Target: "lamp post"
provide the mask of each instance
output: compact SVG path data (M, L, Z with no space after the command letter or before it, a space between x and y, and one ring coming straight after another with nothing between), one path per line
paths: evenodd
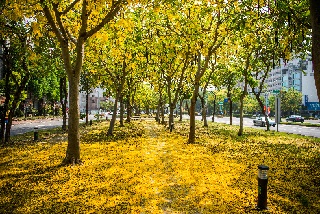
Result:
M268 178L267 174L269 169L269 167L264 165L259 165L258 168L258 198L257 209L263 210L268 209L267 206L267 188Z
M39 134L38 133L38 127L35 127L34 130L34 141L38 141Z

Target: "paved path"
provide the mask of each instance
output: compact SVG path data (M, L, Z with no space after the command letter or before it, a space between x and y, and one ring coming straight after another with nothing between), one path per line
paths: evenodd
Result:
M62 119L60 118L49 118L47 119L43 119L29 120L23 121L25 120L19 121L13 121L13 123L11 129L11 136L22 134L29 132L32 132L36 126L39 130L49 129L58 127L62 126Z

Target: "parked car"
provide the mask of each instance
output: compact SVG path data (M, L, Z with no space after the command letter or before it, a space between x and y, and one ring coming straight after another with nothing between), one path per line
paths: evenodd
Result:
M298 115L290 115L290 116L286 118L286 122L291 122L289 121L295 122L299 122L303 123L304 122L304 118Z
M253 122L254 126L258 126L265 127L267 123L266 124L265 117L259 117L261 116L257 117L253 120ZM272 120L268 118L269 126L269 127L271 126L275 127L276 125L275 121Z

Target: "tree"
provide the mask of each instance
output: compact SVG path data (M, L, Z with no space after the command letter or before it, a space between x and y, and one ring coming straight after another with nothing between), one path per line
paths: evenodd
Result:
M257 112L261 110L259 105L256 99L256 98L251 95L252 96L246 96L244 100L244 102L243 109L244 113L256 114ZM271 108L271 105L270 106Z
M298 91L293 88L290 88L287 90L282 89L280 92L281 102L281 111L287 113L287 115L290 115L291 113L295 114L295 113L300 111L302 100L302 93Z
M190 17L196 17L192 21L192 26L196 33L192 35L197 35L198 38L194 41L192 41L192 45L194 48L195 59L196 65L194 69L193 79L193 93L191 98L190 113L190 129L189 134L188 143L195 143L195 111L196 103L199 91L200 83L201 79L204 75L209 66L209 62L212 61L212 57L219 49L223 43L227 35L228 27L227 16L231 13L231 9L229 6L233 3L229 2L217 2L218 4L213 7L208 7L205 5L195 5L190 11L198 15L199 16L193 16L191 13ZM202 56L205 58L202 61Z
M66 2L55 2L40 0L40 2L44 15L59 43L62 52L62 56L69 83L69 94L70 99L69 103L68 138L68 145L63 164L81 164L80 153L79 120L79 106L78 108L80 75L83 63L85 46L86 41L100 30L115 17L127 1L102 1L94 2L75 0L70 5ZM95 25L94 23L99 23Z
M3 53L1 56L3 62L4 76L2 81L2 86L5 92L5 97L6 97L1 120L1 127L0 136L2 143L6 143L10 141L10 132L12 123L12 119L15 111L18 107L23 98L27 84L32 76L36 63L37 65L36 49L39 48L38 42L39 42L35 24L32 20L25 20L25 19L20 10L25 9L25 4L17 5L17 3L11 2L1 2L0 6L1 11L0 16L0 23L2 27L0 30L0 43ZM7 124L5 124L5 118L7 115Z

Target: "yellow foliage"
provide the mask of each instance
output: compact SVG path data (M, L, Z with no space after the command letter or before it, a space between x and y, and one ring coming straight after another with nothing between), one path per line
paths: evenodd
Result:
M82 129L81 150L83 166L59 166L67 146L64 140L56 142L55 137L61 134L53 134L41 142L20 144L19 139L31 138L31 134L15 139L16 145L0 148L0 190L0 212L37 213L183 213L248 213L254 210L257 197L257 167L260 163L270 166L268 204L271 213L318 213L320 210L317 180L320 175L319 168L315 167L320 154L319 141L311 138L292 136L276 133L246 129L244 137L237 137L236 127L219 124L210 124L209 128L202 128L198 123L197 128L198 143L191 145L187 143L188 123L176 123L174 133L169 133L164 127L151 122L134 122L122 127L115 127L114 137L106 137L107 123L100 123ZM45 134L40 132L40 138Z

